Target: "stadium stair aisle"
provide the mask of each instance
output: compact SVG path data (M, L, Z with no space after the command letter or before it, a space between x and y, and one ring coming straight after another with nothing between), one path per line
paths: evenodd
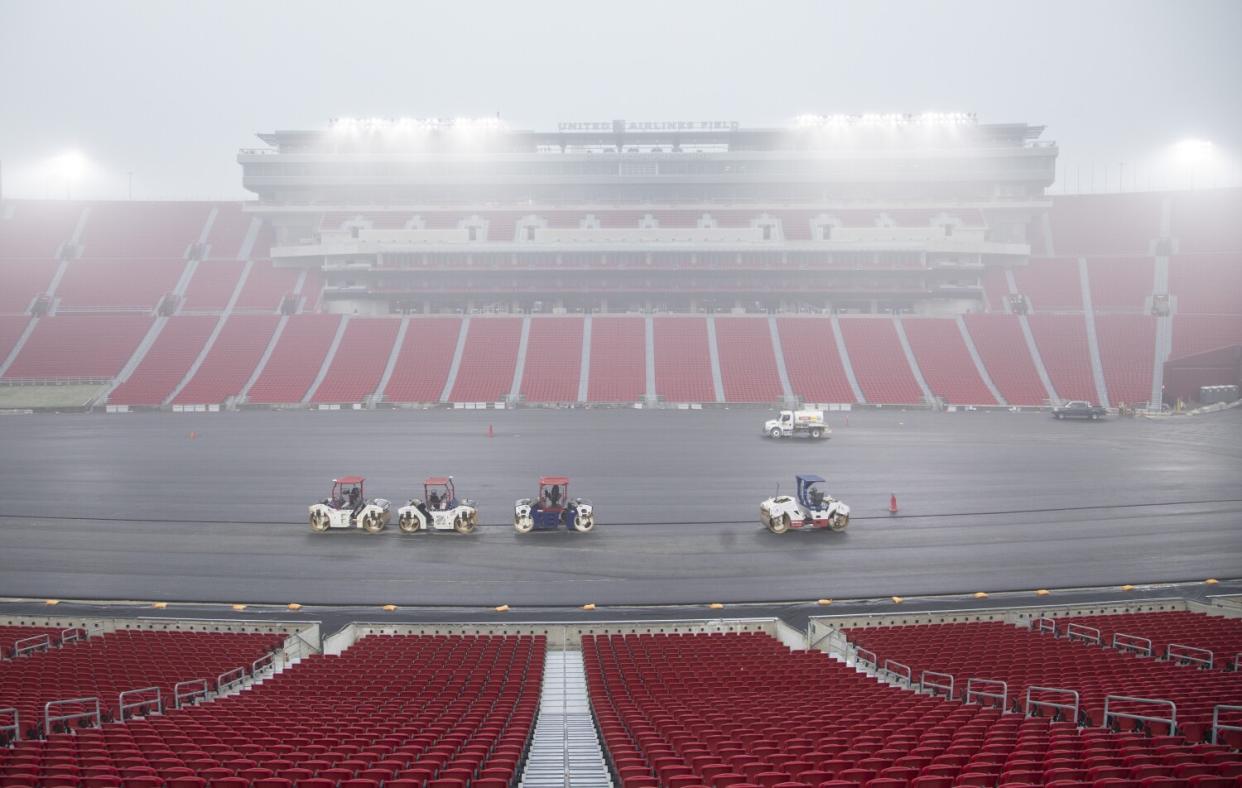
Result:
M529 752L519 785L523 788L562 788L567 785L586 788L601 787L609 788L613 785L595 727L587 695L583 658L580 649L549 652L545 665L539 711Z

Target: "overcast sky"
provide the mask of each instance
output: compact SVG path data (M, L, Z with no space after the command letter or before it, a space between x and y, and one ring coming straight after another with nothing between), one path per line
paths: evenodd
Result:
M559 120L738 120L745 126L782 125L798 113L976 111L981 121L1042 123L1061 147L1061 187L1088 190L1090 165L1095 164L1094 189L1117 188L1118 163L1125 160L1125 189L1166 186L1188 174L1162 165L1167 146L1186 137L1209 139L1221 155L1214 173L1198 172L1199 185L1237 185L1242 177L1235 153L1242 150L1242 0L1057 0L742 2L527 0L520 2L428 2L172 0L0 0L0 148L5 196L64 197L64 178L48 174L47 160L73 148L87 156L90 169L74 187L74 197L125 198L129 175L135 199L244 198L236 149L259 144L255 131L322 127L333 116L502 116L513 127L551 130Z

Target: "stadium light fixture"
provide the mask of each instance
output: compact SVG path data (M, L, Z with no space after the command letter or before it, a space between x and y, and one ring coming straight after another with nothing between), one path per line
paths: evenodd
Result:
M86 157L79 150L69 150L53 158L52 165L55 174L62 178L69 180L76 180L84 175L87 165Z
M1173 147L1174 159L1180 164L1193 166L1209 163L1215 155L1215 146L1210 141L1192 138L1179 141Z

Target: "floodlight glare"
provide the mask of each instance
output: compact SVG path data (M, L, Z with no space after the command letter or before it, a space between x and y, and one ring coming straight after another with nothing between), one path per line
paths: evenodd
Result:
M67 180L78 180L84 173L87 166L87 159L79 150L69 150L53 158L51 162L51 166L56 175Z
M1186 165L1194 165L1206 163L1211 160L1214 154L1214 145L1210 141L1199 139L1186 139L1176 143L1173 147L1174 158L1180 163Z

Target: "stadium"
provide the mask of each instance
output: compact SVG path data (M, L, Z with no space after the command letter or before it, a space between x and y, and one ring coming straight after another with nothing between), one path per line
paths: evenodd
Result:
M48 199L0 194L0 788L508 788L550 786L641 788L1227 788L1242 784L1242 448L1242 187L1077 192L1058 188L1061 149L1044 125L965 112L796 114L780 125L726 120L566 120L534 129L494 117L334 117L312 128L265 130L235 154L247 200Z

